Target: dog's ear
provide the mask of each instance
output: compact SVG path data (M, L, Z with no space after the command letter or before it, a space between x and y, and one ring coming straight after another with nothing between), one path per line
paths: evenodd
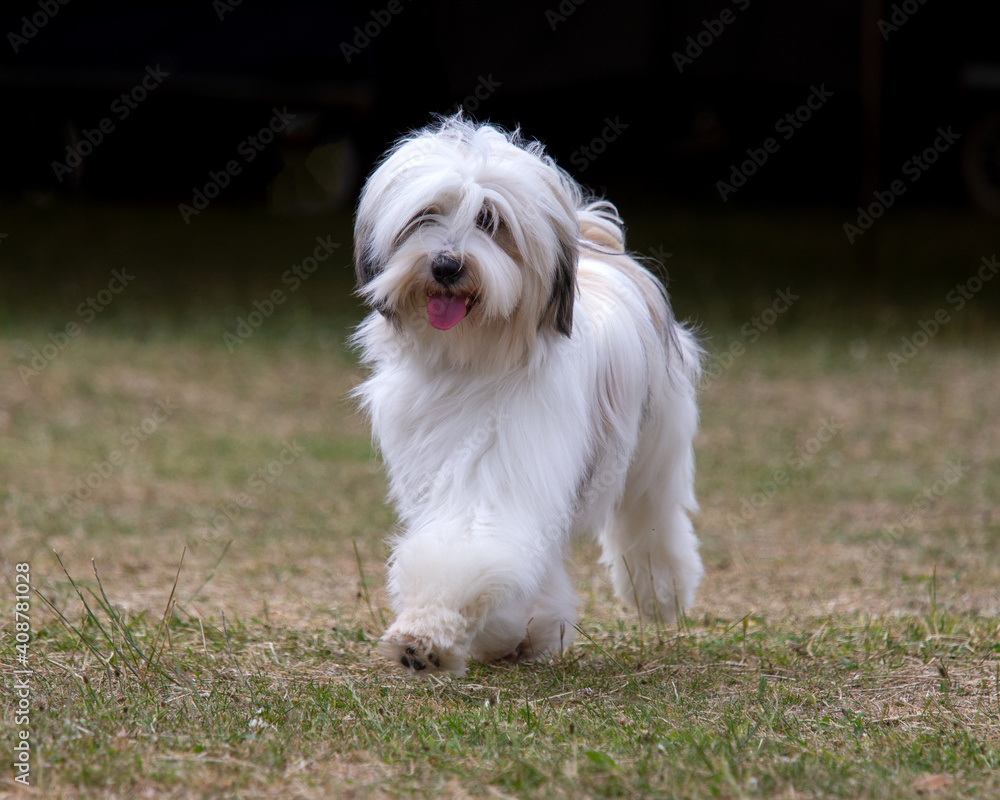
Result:
M550 297L542 318L542 325L548 324L565 337L571 337L576 287L576 277L578 254L578 243L575 231L563 231L560 235L558 254Z
M356 287L359 291L378 274L378 266L373 255L370 239L370 231L359 223L355 231L355 259Z
M383 303L377 302L366 296L365 288L369 282L377 276L381 270L379 262L374 255L374 249L371 245L367 230L359 225L355 232L355 256L356 294L366 299L370 307L377 311L393 323L398 325L398 320L395 314Z

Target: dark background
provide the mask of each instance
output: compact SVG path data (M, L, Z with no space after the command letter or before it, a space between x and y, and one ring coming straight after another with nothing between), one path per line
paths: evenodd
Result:
M807 251L815 215L826 215L814 255L788 255L789 266L769 275L767 240L735 243L739 275L730 275L719 252L669 265L675 279L689 271L705 292L774 286L798 270L807 281L820 271L834 296L848 296L862 284L890 299L929 285L932 298L953 278L971 272L976 260L950 246L972 224L978 254L988 254L1000 211L1000 54L997 3L716 0L690 3L558 1L504 5L451 2L255 2L101 3L15 0L0 13L0 89L5 122L0 128L0 185L9 221L0 220L0 258L10 315L23 305L58 303L59 292L39 291L34 279L77 288L81 267L69 257L41 257L26 239L66 233L66 215L87 226L86 209L103 209L94 224L112 229L108 207L160 209L178 224L166 238L186 237L201 250L231 251L223 225L196 239L174 210L236 156L237 145L266 125L275 108L286 108L297 117L193 222L205 228L234 210L250 214L230 226L240 232L263 216L341 219L346 244L352 206L363 177L393 138L463 104L467 112L544 141L555 158L583 183L621 205L633 227L632 246L677 250L656 226L682 210L709 241L757 220L775 239L799 240ZM852 246L840 227L902 175L903 163L932 144L940 127L961 136L899 199L888 218ZM775 122L804 103L814 86L834 94L742 187L723 202L716 184L774 133ZM150 66L170 74L62 181L53 169L145 74ZM915 249L943 251L914 268L907 254L879 242L909 224ZM236 285L255 268L220 256L212 269ZM704 32L725 12L732 21L714 38ZM883 35L877 20L904 22ZM122 228L147 224L133 215L121 219ZM676 52L695 56L679 71ZM100 262L100 242L92 245L90 261ZM619 132L601 142L610 120ZM598 156L580 157L597 140ZM698 36L706 47L686 50Z

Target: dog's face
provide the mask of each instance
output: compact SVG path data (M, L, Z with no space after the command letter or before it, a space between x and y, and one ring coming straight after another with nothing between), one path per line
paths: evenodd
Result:
M440 350L490 347L491 342L537 339L541 330L571 335L579 229L577 214L580 189L533 144L525 144L486 125L476 125L454 117L402 141L387 156L366 183L359 205L355 231L355 258L359 292L370 305L424 346Z

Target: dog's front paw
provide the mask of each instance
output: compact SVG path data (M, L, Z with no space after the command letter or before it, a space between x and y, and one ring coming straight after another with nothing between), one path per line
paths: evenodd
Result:
M443 618L440 612L423 615L409 613L402 615L382 636L378 649L381 654L413 674L427 675L446 671L460 676L465 672L468 649L460 645L457 627L464 628L464 621L456 614L463 624L456 626L454 620Z
M391 640L382 639L379 646L379 653L413 673L432 673L443 670L441 656L436 652L432 643L423 639L399 637L395 637Z

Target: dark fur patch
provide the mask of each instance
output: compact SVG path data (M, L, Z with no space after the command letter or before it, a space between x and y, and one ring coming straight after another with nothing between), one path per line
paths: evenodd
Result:
M576 290L576 272L578 256L578 247L575 231L572 237L560 236L560 247L551 294L542 318L542 324L549 324L562 335L570 337L572 332L573 312Z
M359 237L355 260L355 267L357 288L362 288L378 274L379 268L377 263L373 257L370 248L364 244L364 240Z
M381 272L381 266L374 257L372 248L368 243L367 231L360 229L356 230L355 263L356 288L359 295L361 289ZM399 325L397 317L390 309L379 303L369 303L373 308L395 324Z

